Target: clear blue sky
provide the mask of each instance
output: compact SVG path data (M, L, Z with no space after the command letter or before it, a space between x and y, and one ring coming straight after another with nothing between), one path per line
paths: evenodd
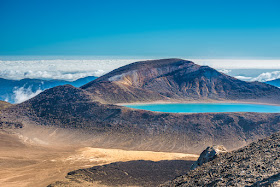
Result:
M176 0L98 0L11 0L0 0L0 55L87 55L140 56L163 56L201 58L273 58L280 59L280 1L275 0Z

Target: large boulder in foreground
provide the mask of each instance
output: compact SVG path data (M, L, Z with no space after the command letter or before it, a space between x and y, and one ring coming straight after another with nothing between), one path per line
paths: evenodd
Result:
M204 164L196 169L189 172L185 175L180 176L169 182L161 186L233 186L280 186L280 133L277 133L269 137L250 144L249 145L235 151L225 153L220 155L211 161Z
M216 146L207 147L200 155L200 156L196 162L191 166L191 170L195 169L200 166L204 164L205 163L209 162L216 158L216 157L222 153L228 152L227 151L227 149L222 145L214 145Z

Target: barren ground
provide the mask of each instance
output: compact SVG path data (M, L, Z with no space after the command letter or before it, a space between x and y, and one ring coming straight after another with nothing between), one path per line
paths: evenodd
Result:
M159 161L162 160L196 160L198 155L192 155L180 153L152 152L153 151L132 151L116 149L106 149L89 147L73 146L68 146L72 143L70 141L68 145L63 146L61 145L49 145L32 144L22 140L15 134L9 134L4 132L0 132L0 186L18 187L23 186L33 187L46 186L56 181L64 180L67 173L74 170L84 168L120 161L143 160Z

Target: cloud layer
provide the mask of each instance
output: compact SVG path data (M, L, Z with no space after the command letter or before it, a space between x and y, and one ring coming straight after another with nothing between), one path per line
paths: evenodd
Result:
M275 79L279 79L280 77L280 71L275 71L271 72L266 72L261 74L257 77L256 78L252 78L251 81L256 81L263 82L270 81Z
M191 60L193 61L200 65L207 65L213 68L220 69L280 69L280 60L242 60L224 59L195 59Z
M122 59L116 60L62 60L56 59L58 60L16 60L12 61L4 60L0 61L0 67L1 65L0 73L0 77L7 79L18 80L26 78L37 79L56 79L72 81L85 77L90 76L100 76L114 69L127 64L138 61L134 59L127 60L129 59L120 60Z
M119 59L105 58L93 59L86 58L82 59L82 57L78 59L64 59L44 57L39 58L35 59L19 57L15 59L11 58L6 58L0 57L0 68L0 77L3 78L15 80L18 80L26 78L37 79L56 79L72 81L85 77L90 76L100 76L121 66L134 62L148 59ZM200 65L207 65L216 69L220 69L220 71L227 74L230 73L231 69L280 69L280 60L242 60L220 59L190 59ZM269 75L268 74L264 74L259 77L254 79L260 81L270 80L276 77L277 78L279 74L275 73ZM245 80L249 80L250 77L243 76L238 78Z

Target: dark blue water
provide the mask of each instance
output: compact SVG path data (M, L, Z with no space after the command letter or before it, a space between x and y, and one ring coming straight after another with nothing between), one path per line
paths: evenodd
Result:
M218 112L254 112L275 113L280 113L280 106L267 105L255 104L232 103L191 103L189 104L181 103L179 104L150 104L128 105L124 105L124 106L137 109L141 109L145 110L162 112L181 113L199 113Z

